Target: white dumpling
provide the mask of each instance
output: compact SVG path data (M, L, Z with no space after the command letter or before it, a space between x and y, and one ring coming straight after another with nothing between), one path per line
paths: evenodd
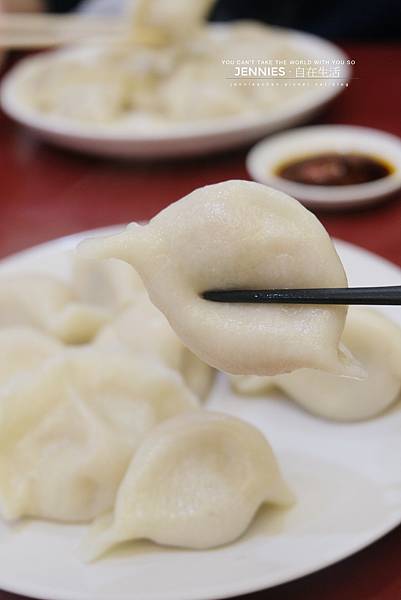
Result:
M93 338L96 333L110 318L109 313L97 306L80 302L67 284L54 277L39 273L25 273L2 277L0 281L0 327L26 326L33 327L53 335L64 342L73 344L86 342Z
M293 497L282 477L272 449L262 434L254 427L236 418L218 413L200 411L171 419L158 427L148 435L134 457L119 488L114 512L99 519L92 527L83 545L84 556L93 559L120 542L143 538L149 539L159 544L197 549L205 549L232 542L246 530L259 507L265 503L288 505L292 503Z
M73 301L73 294L67 285L53 277L37 273L25 273L5 276L0 279L0 327L6 327L26 325L42 329L46 329L51 318L62 310L67 303Z
M342 339L365 371L365 377L361 379L348 378L310 369L301 369L292 373L273 377L241 376L230 376L231 387L238 393L247 395L267 393L273 388L280 389L299 404L312 413L330 419L342 421L362 420L376 416L390 406L400 397L401 385L401 329L397 324L375 310L350 307Z
M128 0L128 7L131 14L134 28L141 30L145 28L154 29L159 31L163 34L170 38L182 38L191 35L196 28L199 27L206 18L212 7L214 0L192 0L190 1L174 0L135 0Z
M268 376L246 375L229 375L230 386L234 392L244 395L258 395L269 392L277 386L276 381L279 376Z
M277 377L276 384L290 397L310 412L333 420L350 421L366 419L378 415L391 405L400 397L401 385L401 328L395 323L378 312L372 310L359 308L350 308L343 335L343 340L366 371L366 377L360 380L341 377L319 371L303 369L290 374Z
M106 124L122 116L128 110L126 105L128 87L127 74L107 60L107 55L101 55L101 60L89 60L85 61L63 57L49 55L46 60L42 59L34 71L28 72L28 78L23 79L20 85L20 93L29 99L29 103L41 112L51 116L56 115L69 120L92 123L100 125Z
M30 377L13 383L0 391L0 515L9 520L26 516L68 521L83 521L90 520L113 507L116 491L133 454L145 435L158 423L180 412L196 408L196 400L174 372L165 368L118 355L114 356L90 349L66 350L56 359L47 362Z
M88 256L121 258L132 264L141 276L153 302L166 316L173 328L186 345L205 362L228 373L267 375L287 372L304 367L318 368L338 373L361 373L338 348L347 310L345 306L311 306L213 303L200 297L204 291L218 288L257 289L273 288L346 287L347 280L340 260L327 233L316 217L295 200L278 191L256 183L244 181L228 181L199 189L163 210L146 225L132 224L122 233L108 238L87 241L82 246L82 253Z
M246 110L246 96L242 91L246 88L238 87L230 87L225 78L225 73L221 65L216 62L215 55L207 60L195 57L179 64L170 76L161 83L158 93L160 111L171 119L185 120L204 119L212 117L224 117L237 114ZM202 96L202 102L198 101Z
M12 327L0 329L0 385L7 383L14 377L20 377L34 369L40 365L45 361L59 353L62 347L58 341L30 327Z
M72 288L77 298L82 302L115 312L130 304L135 297L144 289L143 284L139 276L132 267L125 262L117 259L96 260L77 258L74 263L73 267Z
M165 317L150 301L146 293L139 294L128 308L117 316L112 322L101 330L94 341L94 346L105 350L129 352L136 356L159 362L179 372L191 390L201 399L205 397L209 391L212 384L214 373L210 367L201 361L190 351L183 344L171 327Z
M47 331L52 334L67 344L83 344L91 341L97 333L111 318L111 314L107 311L97 306L74 301L69 303L47 323Z

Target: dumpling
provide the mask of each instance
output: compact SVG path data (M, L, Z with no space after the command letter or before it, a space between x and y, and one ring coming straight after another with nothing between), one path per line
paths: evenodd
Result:
M202 360L212 366L233 374L273 375L305 367L318 368L337 373L361 374L338 347L347 311L345 306L311 306L213 303L202 298L202 292L212 289L245 289L321 287L344 287L348 283L341 262L327 233L317 219L297 201L278 191L256 183L244 181L227 181L199 189L163 210L145 226L133 223L123 233L104 239L95 239L83 243L81 252L87 256L121 258L132 264L141 276L153 302L166 316L173 328L186 345Z
M52 318L47 325L47 330L66 344L83 344L91 341L99 330L110 320L111 316L109 312L97 306L74 301L66 304L63 310Z
M277 383L276 382L280 376L268 376L246 375L230 375L229 378L231 388L235 392L244 395L257 395L266 393L277 387Z
M282 477L271 447L261 433L254 427L236 418L218 413L201 411L176 417L158 427L147 436L132 461L118 491L114 513L103 516L92 527L83 545L83 554L90 559L97 557L113 546L124 541L146 538L163 545L202 549L210 548L231 542L240 536L249 525L259 507L264 503L287 505L292 503L293 497Z
M343 341L366 371L366 377L360 380L342 377L312 369L301 369L289 374L272 377L238 376L229 378L233 389L241 394L260 394L268 392L274 387L280 389L299 404L312 413L330 419L342 421L352 421L361 420L376 416L392 405L400 395L401 387L401 327L375 310L350 307L343 335Z
M0 385L7 383L15 376L20 377L24 375L37 367L47 360L60 352L62 345L56 340L32 328L26 327L12 327L0 329Z
M276 384L290 397L310 412L333 420L348 421L362 420L378 415L391 405L400 397L401 385L401 327L375 310L356 308L350 308L343 336L343 340L366 371L367 376L360 380L340 377L314 370L304 369L276 378Z
M189 58L178 65L171 75L160 84L158 95L160 104L159 109L171 119L185 120L204 119L212 117L224 117L237 114L247 109L247 99L243 91L247 88L237 87L233 88L228 85L222 65L216 62L215 56L208 59L197 57ZM198 101L202 96L202 102Z
M126 73L109 62L106 55L101 56L101 60L92 60L85 62L81 60L61 58L50 54L37 65L35 71L28 72L28 77L23 79L20 85L20 91L37 110L50 116L55 115L74 121L93 123L99 125L107 124L127 113L127 95L129 82Z
M33 327L53 335L66 343L76 344L88 342L96 333L110 318L110 314L100 307L78 301L73 292L67 284L53 277L39 273L23 273L0 278L0 327L26 326Z
M106 354L92 349L70 349L63 352L58 358L48 361L31 376L0 390L0 513L7 521L25 516L68 521L83 521L90 520L113 507L116 490L133 454L145 435L158 423L183 411L193 410L198 406L195 398L174 372L159 365L153 365L119 355Z
M84 259L79 257L75 261L73 267L72 287L75 295L81 302L92 305L98 306L106 310L110 310L115 312L130 304L137 295L144 290L143 284L139 276L132 267L123 261L115 259L98 260Z
M5 276L0 279L0 327L23 326L29 326L41 329L46 329L50 320L56 314L62 311L66 303L73 301L73 293L66 284L52 277L38 273L25 273Z
M209 391L212 384L214 373L210 367L201 361L191 352L184 345L172 329L164 315L151 303L146 294L142 293L136 299L134 303L100 331L94 341L94 346L106 350L129 352L136 356L160 362L180 373L191 390L201 399L205 397Z
M182 0L148 0L130 0L130 10L134 27L140 30L145 28L157 30L169 38L182 38L191 35L196 28L200 26L207 16L214 4L214 0L192 0L189 2L182 2Z

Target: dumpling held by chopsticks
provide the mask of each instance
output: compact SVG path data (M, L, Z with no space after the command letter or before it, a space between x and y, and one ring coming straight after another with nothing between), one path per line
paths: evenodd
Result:
M358 375L359 371L339 347L347 310L344 306L322 306L213 303L202 298L203 291L217 289L245 289L347 287L347 279L341 262L327 233L316 217L295 200L281 192L256 183L244 181L228 181L199 189L163 210L146 225L130 224L124 233L101 240L97 239L83 243L82 252L93 257L116 257L131 263L142 277L152 302L164 313L175 331L187 346L204 361L212 366L233 374L274 375L305 367L316 368L339 374Z

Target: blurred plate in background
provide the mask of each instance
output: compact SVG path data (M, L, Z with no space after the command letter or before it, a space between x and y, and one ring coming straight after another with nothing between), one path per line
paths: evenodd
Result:
M162 547L146 542L132 543L121 547L102 560L89 565L79 560L77 548L86 528L81 525L68 525L28 519L11 526L0 520L0 588L31 597L56 600L209 600L239 595L280 584L313 572L351 555L375 541L401 522L401 410L400 403L379 417L361 423L335 423L314 417L281 396L272 393L265 397L238 397L230 391L226 377L220 374L205 408L232 414L257 426L271 442L286 479L295 493L298 502L288 511L270 508L260 511L257 518L245 535L233 543L206 552ZM94 235L109 235L121 230L120 226L73 235L32 248L0 262L0 275L31 270L53 274L68 279L75 247L81 240ZM336 246L349 278L350 286L401 284L401 270L383 259L348 243L337 241ZM389 317L401 324L400 307L381 307Z
M77 122L57 116L42 113L26 101L18 91L23 83L49 58L49 52L21 60L3 80L0 92L1 106L7 114L45 140L65 148L106 157L147 158L181 157L201 154L231 148L255 141L269 133L307 121L345 88L340 85L317 85L304 94L296 96L287 101L270 108L269 112L204 119L200 121L184 122L171 121L163 123L133 119L129 122L102 125ZM342 62L348 59L338 47L314 35L283 29L282 36L300 55L315 59L327 59L332 64L341 64L342 84L350 77L350 67ZM84 61L97 50L92 47L73 47L52 52L52 56L62 60L68 57L80 58ZM213 25L214 36L224 33L229 25Z

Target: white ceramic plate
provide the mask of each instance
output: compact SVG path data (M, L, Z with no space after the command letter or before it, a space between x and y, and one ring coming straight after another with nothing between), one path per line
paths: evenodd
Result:
M55 600L201 600L209 600L241 594L270 587L313 572L348 556L378 539L401 522L401 406L396 407L377 419L359 424L335 424L314 418L289 402L272 395L269 400L261 398L240 398L230 394L225 378L220 376L207 407L237 415L258 426L272 443L287 480L296 493L298 502L291 510L262 510L248 532L234 544L208 551L188 551L163 548L147 543L126 545L93 565L82 564L77 557L76 548L85 528L81 526L60 525L38 521L26 521L12 527L0 522L0 588L34 597ZM0 271L32 269L68 276L71 250L87 233L54 241L10 258L1 265ZM401 270L380 258L349 244L338 242L337 247L353 285L401 284ZM384 311L401 323L400 309L392 307ZM102 234L116 231L112 228L98 232Z
M4 79L1 86L0 99L2 107L7 114L46 140L63 147L102 156L134 158L154 158L195 155L225 149L254 141L273 131L305 122L341 91L344 87L317 87L284 103L265 114L258 114L209 119L201 122L168 123L163 126L154 122L135 119L130 122L104 126L76 123L69 120L40 113L17 93L17 88L42 62L48 60L48 52L19 62ZM283 35L291 46L299 50L300 55L316 59L326 59L337 64L347 60L346 55L334 45L318 37L309 34L283 29ZM97 50L79 47L57 51L60 58L70 54L85 60ZM341 66L342 83L350 74L350 69L346 64ZM213 25L217 33L228 25Z
M252 148L247 157L247 169L254 180L279 189L298 199L307 206L314 206L322 208L349 208L379 202L401 188L401 138L382 131L365 127L341 125L325 125L299 128L291 131L281 133L261 141ZM360 153L379 158L394 168L393 172L384 178L371 182L355 185L333 186L308 185L286 180L276 175L277 167L289 160L326 152L351 153Z

